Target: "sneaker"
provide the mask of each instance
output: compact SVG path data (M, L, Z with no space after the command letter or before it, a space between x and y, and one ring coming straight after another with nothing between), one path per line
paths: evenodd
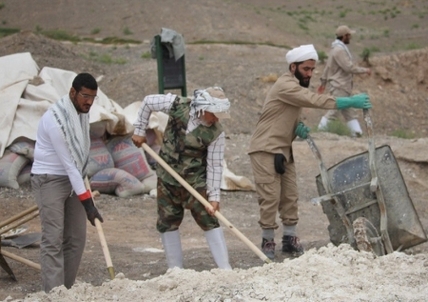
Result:
M282 252L284 253L288 253L292 254L292 256L296 257L300 256L304 254L304 249L302 245L301 245L298 237L296 236L290 236L284 235L282 238Z
M270 240L263 238L261 248L262 246L262 252L271 260L273 260L275 256L275 249L276 243L275 245L274 239L270 239Z

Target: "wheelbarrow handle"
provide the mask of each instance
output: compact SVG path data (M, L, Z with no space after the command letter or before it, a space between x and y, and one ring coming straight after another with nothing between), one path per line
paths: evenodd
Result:
M314 155L318 161L319 166L320 170L322 183L326 192L329 196L329 200L331 200L346 229L348 238L348 243L351 244L354 242L354 238L353 234L352 223L346 215L345 211L341 203L333 191L327 169L325 166L321 156L321 154L314 141L309 134L306 139L307 142Z
M368 140L369 164L371 175L371 181L370 190L376 194L377 199L380 212L380 228L381 236L385 246L386 251L388 254L393 252L392 244L388 233L387 226L388 224L387 219L387 215L385 199L380 185L380 181L377 174L377 170L375 162L375 147L373 131L373 124L370 113L369 109L363 109L363 115L367 126Z
M369 109L363 109L363 114L365 122L366 122L368 138L369 163L370 169L372 173L372 178L370 188L371 192L376 192L377 188L378 190L379 183L376 171L374 155L375 155L375 146L373 134L373 125Z

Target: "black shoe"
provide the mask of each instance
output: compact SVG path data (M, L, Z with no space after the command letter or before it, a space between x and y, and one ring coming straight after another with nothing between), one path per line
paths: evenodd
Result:
M282 252L284 253L288 253L292 254L292 256L296 257L300 256L304 254L304 249L302 245L301 245L298 237L296 236L290 236L284 235L282 238Z
M275 256L275 249L276 243L275 245L274 239L270 239L270 240L263 238L261 248L262 246L262 252L271 260L273 260Z

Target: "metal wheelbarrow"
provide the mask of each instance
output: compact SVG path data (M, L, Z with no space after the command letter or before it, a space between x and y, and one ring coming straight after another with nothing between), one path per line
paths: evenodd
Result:
M320 173L316 178L316 184L320 197L311 199L314 204L320 204L330 223L328 229L331 242L336 245L346 242L358 250L372 252L379 256L406 249L427 241L427 236L421 224L398 165L390 146L386 145L375 148L374 142L372 121L368 109L363 109L368 135L368 151L350 157L327 169L323 163L321 155L312 138L308 136L307 141L319 164Z

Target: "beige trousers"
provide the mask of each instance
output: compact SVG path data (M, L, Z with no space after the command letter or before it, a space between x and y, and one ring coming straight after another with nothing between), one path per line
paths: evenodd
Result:
M278 225L276 221L277 214L284 225L295 225L298 221L298 191L296 181L296 172L294 163L285 163L285 174L277 174L274 167L274 154L263 152L250 153L251 164L255 182L256 191L258 195L258 201L260 209L260 217L259 224L262 229L277 229Z

